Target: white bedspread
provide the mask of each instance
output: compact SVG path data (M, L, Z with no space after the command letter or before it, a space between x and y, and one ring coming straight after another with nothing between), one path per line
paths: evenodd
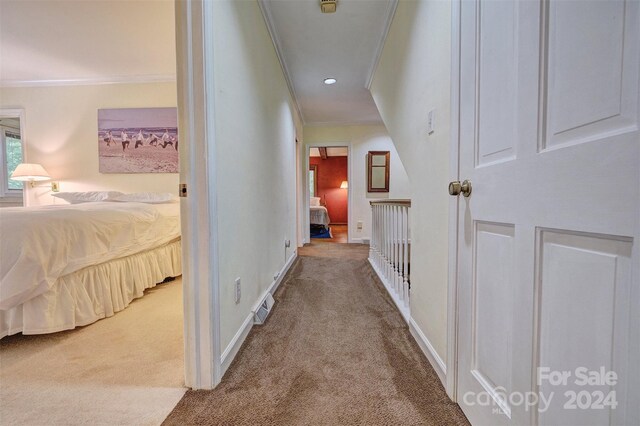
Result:
M330 223L330 219L328 214L328 210L323 206L310 206L310 224L314 224L328 226Z
M127 256L165 244L180 236L179 204L158 204L98 202L59 206L45 206L25 208L0 208L0 310L7 310L48 291L58 278L84 268Z

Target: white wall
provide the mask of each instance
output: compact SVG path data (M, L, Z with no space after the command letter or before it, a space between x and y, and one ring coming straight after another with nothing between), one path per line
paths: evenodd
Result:
M104 108L150 107L175 107L177 102L176 83L132 84L117 84L64 86L0 88L0 108L23 108L25 112L26 157L28 161L42 164L55 181L60 182L60 191L117 190L124 192L157 191L177 193L178 174L102 174L98 172L97 109ZM50 189L36 187L28 190L29 205L53 204L57 200L50 196Z
M4 60L0 60L0 83L6 85L37 81L66 80L90 82L105 80L117 80L154 81L175 79L176 61L174 0L141 1L137 0L28 0L1 0L0 5L0 51Z
M343 143L351 145L351 156L349 160L349 166L351 170L349 186L351 201L349 236L351 242L360 242L364 239L371 239L371 208L369 202L376 199L386 198L391 199L405 199L410 198L410 191L409 180L403 164L389 135L383 125L364 125L360 126L318 127L308 126L304 128L305 142L305 154L309 145L329 143ZM367 193L367 155L368 151L390 151L390 193ZM358 221L363 221L363 230L358 230L356 226ZM306 223L308 223L308 212L306 216Z
M218 215L218 228L221 336L221 348L226 348L274 279L274 274L281 270L295 250L296 232L296 177L295 138L302 133L277 56L258 5L255 1L226 1L213 2L214 22L215 136ZM241 277L242 295L239 305L234 302L234 279ZM292 240L291 248L285 250L284 239Z
M374 75L371 91L384 122L395 144L410 179L412 204L411 212L412 226L411 316L428 339L440 357L446 361L448 242L448 193L450 142L450 104L451 6L449 2L434 0L400 1L385 44L380 62ZM436 129L432 135L428 135L426 129L427 117L429 110L436 110Z

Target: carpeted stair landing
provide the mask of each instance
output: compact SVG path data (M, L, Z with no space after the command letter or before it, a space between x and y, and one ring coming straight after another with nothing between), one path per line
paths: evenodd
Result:
M449 400L435 373L410 335L406 325L367 261L368 246L351 244L320 244L305 246L275 296L276 304L266 323L253 328L241 350L218 387L211 391L188 391L165 421L164 425L328 425L351 424L374 425L433 425L468 424L459 407Z

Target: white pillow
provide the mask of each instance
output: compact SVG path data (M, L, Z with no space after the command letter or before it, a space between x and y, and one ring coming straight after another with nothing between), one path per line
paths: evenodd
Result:
M153 204L174 203L178 201L176 196L170 193L150 192L138 192L140 193L120 194L113 197L109 197L108 201L123 202L140 202L142 203Z
M53 193L52 196L62 199L72 204L76 204L88 202L94 202L107 201L108 199L122 195L122 193L117 191L90 191L86 192L67 192Z
M314 207L320 206L320 197L311 197L310 200L310 206Z

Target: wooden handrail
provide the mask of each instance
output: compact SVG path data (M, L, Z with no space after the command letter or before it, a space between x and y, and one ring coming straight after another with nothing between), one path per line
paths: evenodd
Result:
M411 200L409 199L402 199L396 200L386 199L382 199L380 200L374 200L370 201L370 205L384 205L382 204L389 205L407 206L410 207L411 205Z

